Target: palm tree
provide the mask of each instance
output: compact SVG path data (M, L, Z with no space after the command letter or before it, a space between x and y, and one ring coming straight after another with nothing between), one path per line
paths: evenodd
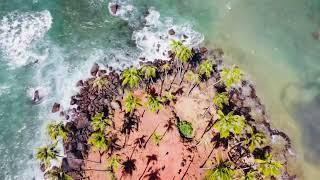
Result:
M111 142L110 143L110 138L106 138L103 132L96 132L92 133L88 140L88 143L93 146L94 150L98 150L100 153L100 151L104 151L108 150Z
M45 178L43 179L58 180L72 180L74 179L60 168L53 166L55 167L53 167L49 170L46 172L45 172L44 176Z
M204 179L207 180L232 180L234 175L235 175L235 171L229 167L226 163L220 163L219 165L212 169L207 170L206 174Z
M244 177L241 178L241 180L256 180L257 179L256 176L257 173L254 171L248 171L250 172L246 172L244 176Z
M228 93L226 92L221 92L223 93L219 93L214 96L212 100L214 105L216 105L219 109L223 109L224 104L225 105L229 105L229 100Z
M252 153L255 149L256 147L260 147L261 145L265 143L266 140L264 134L259 132L255 133L252 131L250 135L250 138L246 138L245 142L244 140L244 145L247 145L249 147L249 151Z
M163 97L162 95L162 100L161 101L165 104L167 105L168 104L171 102L173 102L176 98L172 93L171 91L165 91Z
M200 64L199 69L199 73L202 77L204 75L207 77L205 78L210 78L211 75L213 71L213 65L212 61L208 60L205 60Z
M165 74L165 79L167 79L168 72L170 69L170 64L169 63L165 63L164 66L163 64L161 68L162 70Z
M233 112L231 112L226 115L220 110L218 110L218 119L216 123L215 123L213 127L220 133L220 138L226 138L230 136L230 133L237 135L241 133L245 126L245 118L242 116L237 115L233 115Z
M63 141L64 139L65 141L68 136L68 132L69 132L65 127L63 123L64 122L61 122L57 123L49 123L47 126L47 132L51 140L56 141L59 137L63 139Z
M231 68L223 68L222 72L221 73L221 80L223 81L227 88L231 88L234 84L240 83L242 74L241 70L238 67L234 66ZM217 84L219 81L216 83Z
M146 97L147 99L146 107L152 112L157 112L162 109L162 103L159 97L156 97L158 96L148 94Z
M96 89L101 90L107 85L108 81L105 77L96 77L94 81L93 82L93 88L98 88Z
M157 145L158 147L162 139L162 135L160 133L156 132L154 132L152 136L152 139L153 143Z
M57 142L54 143L48 146L44 146L37 149L36 155L36 159L37 159L42 163L44 164L46 168L50 166L51 159L52 160L56 160L58 156L59 152L60 151L56 149L57 143Z
M124 98L124 105L125 111L126 113L130 113L132 115L134 111L140 107L141 106L140 101L141 101L138 97L134 97L134 95L130 92L128 92L126 96Z
M121 161L122 161L120 156L118 155L114 155L114 157L113 155L109 161L108 160L108 164L107 166L112 172L116 172L120 166L121 165Z
M182 68L183 64L189 62L190 59L192 58L193 54L192 50L190 49L181 42L180 41L172 40L170 46L171 44L171 49L175 55L175 57L181 61L181 63L182 64L178 65L180 70L179 71L181 77Z
M140 71L144 77L144 78L150 82L151 81L152 83L152 79L155 78L156 78L157 72L157 71L156 67L149 65L143 65Z
M186 74L186 80L190 82L191 83L192 83L191 89L189 91L188 96L194 88L195 87L200 83L201 79L199 75L200 74L195 73L191 71L188 71Z
M99 131L104 132L104 131L106 127L111 125L111 122L109 118L104 118L104 113L96 113L92 118L92 120L91 125L94 131Z
M122 85L125 86L125 85L129 85L130 88L133 88L139 85L139 83L141 80L141 78L139 74L139 70L137 68L131 67L132 68L128 68L123 71L121 77L122 81Z
M269 177L277 177L281 172L281 168L283 167L282 163L278 161L272 160L272 156L271 154L267 154L265 158L266 159L256 159L256 162L259 163L259 167L258 171L264 175L262 176Z

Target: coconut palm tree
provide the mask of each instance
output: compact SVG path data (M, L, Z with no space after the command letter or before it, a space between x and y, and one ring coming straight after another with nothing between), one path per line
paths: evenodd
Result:
M190 62L188 61L192 58L193 54L192 50L190 49L181 42L180 41L172 40L170 44L171 48L171 49L175 55L175 56L179 61L180 59L180 65L178 65L180 70L177 71L180 72L180 77L183 68L181 67L185 64L184 63Z
M162 103L159 97L156 97L158 96L148 94L147 97L146 95L147 100L146 104L145 104L148 109L152 112L157 112L162 109Z
M130 88L133 88L138 86L140 81L141 81L141 78L139 74L139 70L137 68L131 67L132 68L128 68L123 71L121 77L122 81L122 85L125 86L125 85L129 85Z
M93 88L96 88L100 91L101 90L107 85L108 81L105 77L96 77L93 82Z
M69 132L65 127L63 123L64 122L60 122L58 123L49 123L47 126L47 132L51 140L56 141L59 137L63 139L64 141L68 136L68 132Z
M199 69L199 73L202 77L204 75L207 77L205 78L210 78L213 71L213 64L211 60L205 60L200 64Z
M164 66L163 64L161 68L162 70L165 74L165 79L167 79L168 72L170 69L170 64L169 63L165 63Z
M165 91L163 96L162 97L161 101L165 104L167 105L171 102L173 102L176 98L172 93L171 91Z
M106 127L111 125L111 122L109 118L104 117L104 113L96 113L92 118L92 120L91 125L94 131L99 131L104 132L104 131Z
M112 156L108 162L107 166L112 172L116 172L121 165L121 161L122 161L121 157L119 155L115 155L113 156Z
M141 105L141 101L138 97L134 97L134 95L130 92L128 92L124 98L124 105L125 111L126 113L130 113L132 115L136 109L138 109Z
M227 88L231 88L234 84L240 83L242 74L241 70L238 67L234 66L231 68L223 68L222 72L221 73L221 81L223 81ZM219 81L216 83L217 84Z
M215 123L213 127L220 133L220 138L226 138L230 136L230 133L237 135L241 133L245 126L245 118L242 116L237 115L233 115L233 112L231 112L226 115L220 110L218 110L218 119L216 123Z
M98 150L100 153L100 151L104 151L108 150L111 142L110 143L110 138L106 138L104 134L105 133L98 131L100 132L96 132L92 133L88 140L88 143L95 149L93 150Z
M271 154L267 154L265 158L266 159L256 159L256 161L259 165L259 169L257 170L265 177L276 177L281 174L281 169L283 166L281 162L273 160Z
M148 81L149 82L151 81L152 83L152 79L155 78L156 78L157 72L157 70L155 66L147 65L143 65L141 68L140 72L141 72L144 77L144 79Z
M56 149L57 143L56 141L55 143L54 143L50 145L41 147L37 149L36 155L36 159L37 159L42 163L44 164L46 168L50 166L50 162L57 159L59 152L60 151Z
M223 93L218 93L214 96L212 100L214 105L218 107L219 109L223 109L224 104L225 105L229 105L229 100L228 93L226 92L221 92Z
M261 145L263 145L266 141L265 136L264 134L259 132L255 133L252 131L249 138L246 138L244 142L244 145L247 145L249 147L249 151L252 153L257 147L261 147Z
M235 171L228 166L227 163L220 163L219 165L212 169L207 170L206 174L204 179L207 180L232 180L234 175L235 175Z
M160 133L156 132L154 134L153 132L152 138L152 142L158 146L159 146L160 143L162 139L162 135Z
M186 74L186 80L190 82L191 83L192 83L191 89L189 91L188 96L191 92L201 81L200 75L191 71L188 71Z
M52 167L51 169L45 172L44 176L45 178L43 179L54 180L72 180L74 179L60 168L56 167Z

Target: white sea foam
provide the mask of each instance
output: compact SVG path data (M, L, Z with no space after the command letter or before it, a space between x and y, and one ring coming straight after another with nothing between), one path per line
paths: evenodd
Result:
M132 37L135 41L137 46L142 52L140 56L145 58L151 61L158 59L168 60L168 52L170 49L170 40L179 40L183 42L187 46L191 48L199 46L204 39L203 35L193 30L191 24L174 25L172 18L165 18L164 22L160 18L160 13L153 8L150 8L148 16L145 17L146 24L142 29L134 32ZM175 31L175 35L169 35L168 32L171 29Z
M52 18L50 12L46 10L39 12L22 12L16 11L12 12L5 16L0 20L0 49L5 56L8 61L8 64L12 67L17 67L25 65L33 61L44 59L47 58L42 55L32 52L33 41L34 42L41 39L50 28L52 23Z
M125 0L111 0L108 5L110 15L116 16L122 19L123 20L128 21L128 22L131 26L135 26L137 25L137 21L138 11L136 7L130 4ZM116 4L118 5L118 8L116 14L113 14L111 11L111 7Z
M5 85L0 85L0 96L4 95L8 93L9 93L10 87L11 86Z

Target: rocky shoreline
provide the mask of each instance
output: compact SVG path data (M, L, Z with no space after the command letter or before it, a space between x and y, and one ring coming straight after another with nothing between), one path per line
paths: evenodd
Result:
M230 138L218 138L222 135L212 129L219 118L211 114L217 114L217 110L209 106L208 110L204 110L204 114L208 113L217 119L212 124L207 126L204 133L211 132L215 138L227 143L226 153L228 157L233 163L232 169L244 166L254 172L258 172L256 163L249 167L247 163L237 161L233 162L232 158L263 159L269 154L275 151L273 155L277 160L281 161L284 167L280 175L284 179L295 179L295 175L287 169L289 152L291 148L291 139L283 132L273 128L270 123L264 106L257 95L254 86L250 81L241 79L241 82L228 88L221 80L221 72L224 66L223 61L223 52L221 49L209 50L204 47L197 49L192 49L192 56L187 63L180 64L177 60L177 55L173 51L170 54L171 61L156 60L153 62L141 62L139 66L154 66L157 70L155 76L142 80L137 88L133 88L123 82L122 72L117 72L111 67L104 69L100 68L98 64L94 64L90 72L91 77L85 80L81 80L75 85L79 87L79 93L71 97L70 104L74 108L64 111L60 109L60 105L56 103L53 107L52 112L58 113L65 118L65 129L67 129L67 135L63 140L64 156L62 160L60 171L75 179L90 179L87 172L95 170L87 168L87 161L93 161L88 158L93 147L88 143L90 136L96 132L92 126L92 119L97 113L101 113L112 121L116 114L123 113L126 117L135 114L124 112L124 99L127 92L133 89L143 89L156 92L157 96L163 97L163 91L172 91L172 95L178 97L188 97L194 90L209 87L218 93L227 92L228 101L222 111L225 113L230 112L245 118L245 122L248 126L253 128L253 131L263 133L268 142L261 147L255 147L254 152L249 152L247 146L243 145L244 138L231 132ZM192 83L188 85L184 78L188 71L198 71L200 63L207 59L211 59L213 63L213 70L209 77L201 76L201 81L197 84ZM126 137L122 131L115 126L116 122L113 121L109 131L118 136L117 138L110 137L109 148L105 152L99 151L101 164L101 156L106 153L109 158L116 152L126 147L126 143L122 146L123 142L119 143L121 136ZM195 135L190 141L185 141L186 137L181 139L188 147L196 148L199 143ZM167 106L175 115L176 126L180 121L174 109L176 102L166 102L168 105L163 102L162 106ZM104 168L95 171L113 172L112 168ZM243 136L252 137L246 129ZM208 157L208 154L202 155L203 159L210 158L211 152ZM257 173L255 175L257 179L264 177ZM169 83L165 84L168 77L172 79ZM169 65L167 69L163 70L164 65ZM200 175L203 177L208 173L204 172ZM246 176L249 171L243 170ZM275 138L277 143L271 143ZM222 144L215 149L217 149L226 144ZM186 95L186 89L190 90ZM188 173L186 171L182 178ZM138 111L139 116L143 116ZM115 179L120 178L115 175ZM182 76L181 80L177 77ZM149 136L153 137L154 133ZM49 170L42 169L47 172Z

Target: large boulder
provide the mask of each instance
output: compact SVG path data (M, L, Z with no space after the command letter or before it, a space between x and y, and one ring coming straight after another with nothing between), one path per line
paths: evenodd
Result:
M99 70L99 65L96 63L95 62L90 71L90 72L92 76L96 76L96 75Z
M52 113L55 113L59 111L60 109L60 104L56 103L55 102L52 108Z

